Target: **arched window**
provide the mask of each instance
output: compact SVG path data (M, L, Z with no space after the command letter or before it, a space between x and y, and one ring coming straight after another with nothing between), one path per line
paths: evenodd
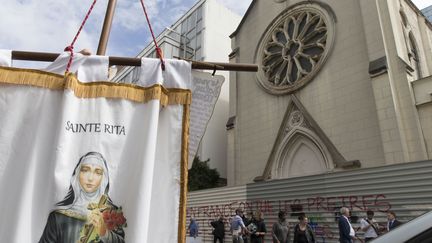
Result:
M330 154L326 147L319 137L314 134L311 130L303 127L298 127L287 134L276 152L275 162L272 169L271 176L272 179L279 179L314 174L319 174L327 172L332 169L332 159Z
M422 77L421 74L421 70L419 54L416 42L412 32L410 32L409 35L409 57L411 64L412 68L414 68L414 80L420 79Z
M401 8L399 12L401 17L402 22L404 27L407 28L408 26L408 22L407 17L403 9Z

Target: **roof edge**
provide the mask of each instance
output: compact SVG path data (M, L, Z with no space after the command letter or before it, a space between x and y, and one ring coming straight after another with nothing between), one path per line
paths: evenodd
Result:
M429 27L430 30L432 30L432 25L428 20L427 18L419 8L410 0L405 0L405 1L418 15L423 17L425 19L425 23L427 27Z
M257 1L258 0L253 0L251 4L249 6L247 10L236 29L229 37L232 38L236 35L241 28L243 24L248 16L251 10ZM423 16L425 19L426 26L428 26L432 31L432 25L418 7L410 0L405 0L405 1L411 8L421 16Z
M253 0L251 4L249 6L247 10L236 29L229 37L232 38L236 35L241 28L242 26L249 14L254 5L257 1L258 0Z

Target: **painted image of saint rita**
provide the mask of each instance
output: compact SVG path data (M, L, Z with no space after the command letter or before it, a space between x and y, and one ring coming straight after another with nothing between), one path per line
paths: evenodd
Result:
M55 209L49 214L47 222L39 243L97 243L101 242L108 243L123 243L125 235L123 229L126 225L126 220L123 215L121 208L114 205L108 195L109 187L109 176L107 164L105 160L101 154L97 152L89 152L80 158L73 172L68 193L64 199L56 204Z

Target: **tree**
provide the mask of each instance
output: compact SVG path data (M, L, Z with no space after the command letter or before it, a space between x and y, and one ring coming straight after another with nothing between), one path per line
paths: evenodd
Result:
M210 158L205 161L201 161L198 156L194 158L192 166L188 174L188 191L192 191L211 188L217 187L219 184L220 176L219 172L215 169L211 169L208 164Z

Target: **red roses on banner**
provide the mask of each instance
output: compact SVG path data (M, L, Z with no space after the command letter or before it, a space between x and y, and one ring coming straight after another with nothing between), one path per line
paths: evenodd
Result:
M126 219L123 215L122 209L120 208L118 209L111 209L103 211L103 218L106 226L108 230L112 231L112 230L123 227L127 227L126 220Z

